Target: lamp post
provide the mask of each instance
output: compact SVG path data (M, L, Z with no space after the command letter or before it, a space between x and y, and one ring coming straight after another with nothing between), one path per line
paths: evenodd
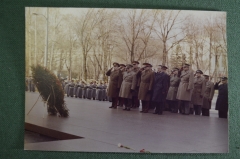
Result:
M36 13L32 13L36 16L40 15L43 16L46 20L46 32L45 43L45 47L44 62L44 67L48 68L47 67L48 53L48 7L47 9L47 17L42 14ZM35 22L35 28L36 26L36 20ZM35 39L36 37L36 32L35 34ZM36 56L36 51L35 53L35 58ZM35 46L36 48L36 44L35 42ZM36 43L36 40L35 41Z
M34 61L35 67L37 63L36 63L37 49L36 44L37 46L37 37L36 24L36 20L37 18L35 14L34 13L35 17L35 47L34 51L35 49Z

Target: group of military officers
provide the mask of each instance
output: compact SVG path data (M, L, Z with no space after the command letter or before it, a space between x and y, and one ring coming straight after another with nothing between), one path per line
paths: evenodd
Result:
M227 77L222 77L220 81L214 84L210 79L209 75L203 75L203 71L198 70L194 73L190 68L190 64L184 64L182 68L172 68L170 75L165 71L169 68L163 65L159 65L156 72L152 70L152 65L148 63L143 63L140 69L138 61L134 61L130 64L125 65L114 62L113 67L106 72L106 75L109 76L109 83L101 82L98 85L95 80L88 84L83 81L75 83L72 81L65 82L62 79L62 86L65 93L68 96L79 98L84 98L102 101L109 101L113 103L109 108L115 109L119 106L122 106L124 110L130 111L131 108L136 108L140 106L140 102L141 100L142 108L141 113L148 113L150 108L154 108L154 114L162 115L167 105L172 113L180 113L186 115L193 114L198 115L209 116L209 110L211 109L211 105L215 90L218 90L218 95L216 105L216 109L218 112L220 118L227 118L228 114L228 90ZM31 77L26 80L26 91L35 92L35 86Z
M107 96L106 95L106 90L107 86L105 81L105 83L101 82L98 85L96 81L90 82L88 85L87 83L83 81L75 83L74 83L73 79L72 81L66 82L63 81L62 84L62 86L64 90L65 94L67 94L67 96L76 97L76 98L91 99L95 100L104 101L108 100Z
M209 116L209 110L211 109L211 105L215 90L218 89L219 92L216 104L216 109L218 112L220 118L227 118L228 108L228 100L227 77L222 77L222 79L214 85L214 83L210 81L209 75L203 75L203 71L198 70L194 73L190 68L190 64L184 64L182 68L173 68L170 75L166 73L167 67L159 64L156 73L152 69L152 65L148 63L143 63L140 69L138 61L134 61L130 64L125 65L114 62L113 67L106 72L106 75L110 77L109 84L107 90L107 96L112 98L112 104L109 108L116 109L118 105L124 104L123 109L130 111L131 108L138 108L141 100L142 108L141 113L147 113L152 105L154 108L154 114L162 115L167 103L168 104L171 112L174 113L180 113L186 115L193 114L198 115ZM223 84L219 85L221 81Z

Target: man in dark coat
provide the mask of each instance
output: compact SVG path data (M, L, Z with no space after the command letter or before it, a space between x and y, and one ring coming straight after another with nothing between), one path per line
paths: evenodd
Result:
M214 87L214 89L218 89L218 95L216 105L216 110L218 110L219 119L220 118L227 118L228 116L228 86L227 82L228 78L227 77L223 77L221 81L217 82ZM220 86L219 83L222 82L222 83Z
M113 67L106 72L106 75L111 77L110 78L108 87L108 91L107 93L108 97L112 99L112 106L108 107L110 108L112 108L116 109L117 107L117 105L119 94L121 83L120 84L121 80L120 79L121 77L119 69L119 64L115 62L113 64L114 67Z
M154 78L153 91L152 100L154 107L155 105L155 110L154 114L157 114L162 115L166 98L168 92L169 86L169 80L170 80L169 76L166 72L167 67L162 65L159 65L157 73L156 72Z

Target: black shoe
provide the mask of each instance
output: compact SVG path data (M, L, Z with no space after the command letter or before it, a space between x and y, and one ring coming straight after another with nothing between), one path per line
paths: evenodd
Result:
M158 113L158 115L162 115L162 113Z
M130 111L130 108L127 108L127 111Z
M113 106L108 107L111 108L113 108Z
M155 112L154 112L153 114L159 114Z

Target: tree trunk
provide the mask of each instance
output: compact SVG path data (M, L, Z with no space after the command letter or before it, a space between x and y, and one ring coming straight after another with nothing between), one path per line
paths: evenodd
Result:
M162 65L165 65L166 64L167 56L166 43L167 42L164 42L163 47L164 47L163 50L163 56Z
M72 80L72 50L70 48L69 61L69 79Z
M195 49L196 53L196 58L195 56L196 62L197 70L199 70L199 62L198 61L199 57L198 52L198 48L197 45Z
M210 37L209 41L210 39L209 44L209 48L210 46L209 51L209 75L211 75L211 61L212 47L212 36L210 33Z
M87 58L86 54L83 54L83 78L86 82L87 78L87 67L86 62L87 64Z

